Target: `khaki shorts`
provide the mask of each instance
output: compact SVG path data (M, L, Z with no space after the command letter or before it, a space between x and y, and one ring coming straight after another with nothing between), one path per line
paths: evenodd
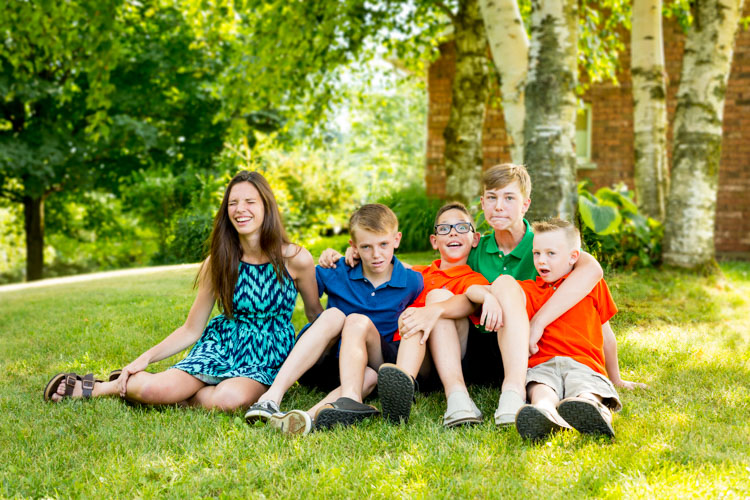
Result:
M605 376L596 372L589 367L571 358L565 357L555 357L547 361L528 369L527 373L526 384L533 382L540 383L548 386L556 392L559 399L578 396L583 393L591 393L602 397L603 403L614 411L620 411L622 406L616 390L610 380Z

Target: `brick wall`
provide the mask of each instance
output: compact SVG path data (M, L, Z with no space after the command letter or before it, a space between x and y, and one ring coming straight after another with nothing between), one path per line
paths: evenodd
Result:
M724 130L718 194L715 243L718 254L739 257L750 257L750 30L740 29L737 36L733 61L726 97L724 116ZM633 106L629 68L629 48L621 57L622 73L618 76L619 86L609 83L595 84L582 98L592 106L592 162L597 165L595 169L579 170L579 179L588 178L598 187L623 182L633 189ZM429 101L426 170L427 192L432 195L443 196L445 179L443 154L444 150L443 130L449 118L455 55L452 42L440 46L441 57L430 66L428 76ZM486 113L483 138L484 168L510 160L501 108L497 102L491 102ZM666 19L664 29L666 66L668 77L668 115L670 126L673 119L679 82L684 36L677 24ZM750 15L750 3L745 8L745 16ZM671 128L668 132L671 153Z

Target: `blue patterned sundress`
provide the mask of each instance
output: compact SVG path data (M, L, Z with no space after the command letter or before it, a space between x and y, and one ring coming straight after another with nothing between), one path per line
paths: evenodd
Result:
M280 284L274 269L270 263L257 265L240 262L237 282L233 298L233 319L228 319L222 314L210 320L200 338L185 358L173 367L184 371L209 384L216 384L222 380L235 377L246 377L270 386L295 343L295 331L291 321L298 290L287 273Z

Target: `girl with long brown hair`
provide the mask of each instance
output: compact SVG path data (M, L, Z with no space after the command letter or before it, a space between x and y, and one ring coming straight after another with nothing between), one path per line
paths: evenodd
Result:
M322 310L318 297L313 258L308 251L289 242L286 236L277 204L268 182L259 173L242 171L229 182L214 222L209 256L202 264L196 278L198 293L184 324L158 344L142 354L118 373L114 371L109 381L95 381L92 374L81 377L72 373L59 373L51 379L44 391L44 399L56 402L66 397L91 397L118 395L132 401L148 404L165 404L184 403L195 406L231 410L252 404L270 385L294 344L295 334L291 319L298 290L302 297L307 317L311 322ZM177 353L195 344L186 358L162 373L145 372L148 365ZM217 301L222 313L208 321L212 308Z

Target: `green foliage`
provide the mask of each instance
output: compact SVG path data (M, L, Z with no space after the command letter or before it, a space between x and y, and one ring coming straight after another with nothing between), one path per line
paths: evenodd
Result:
M378 202L389 206L397 216L402 237L399 249L403 252L417 252L431 249L429 237L433 232L433 228L436 212L445 203L440 199L428 197L423 186L412 185L381 198Z
M663 227L658 221L640 214L636 205L632 200L632 194L622 186L612 188L604 187L593 193L589 191L587 181L582 181L578 188L578 212L584 247L590 253L605 267L630 269L656 266L660 261Z

